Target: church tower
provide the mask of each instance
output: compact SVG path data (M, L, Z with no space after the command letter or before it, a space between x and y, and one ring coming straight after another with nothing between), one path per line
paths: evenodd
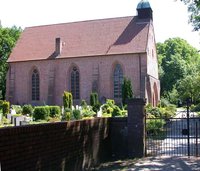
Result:
M148 0L142 0L138 3L137 7L138 17L140 19L153 19L153 17L152 13L153 13L152 9Z

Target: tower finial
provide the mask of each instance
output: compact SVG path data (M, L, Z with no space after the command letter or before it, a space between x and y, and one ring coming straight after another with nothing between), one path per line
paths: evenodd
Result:
M138 4L137 6L138 16L139 19L144 19L148 18L153 19L152 12L152 10L150 4L148 0L141 0Z

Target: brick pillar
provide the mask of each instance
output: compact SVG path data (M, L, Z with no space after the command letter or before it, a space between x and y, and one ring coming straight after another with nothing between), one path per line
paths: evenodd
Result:
M131 157L144 157L145 155L145 114L144 110L145 104L146 103L144 99L139 99L135 98L137 99L130 99L128 102L128 156Z

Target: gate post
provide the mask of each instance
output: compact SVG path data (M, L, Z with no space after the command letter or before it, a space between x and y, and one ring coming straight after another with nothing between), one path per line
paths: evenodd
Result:
M128 156L131 157L144 157L145 155L145 106L146 102L145 99L135 98L136 99L132 99L128 100Z

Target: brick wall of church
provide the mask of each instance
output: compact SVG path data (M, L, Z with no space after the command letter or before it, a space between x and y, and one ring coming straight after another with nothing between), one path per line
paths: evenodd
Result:
M151 105L156 106L158 103L160 99L160 83L158 73L158 60L157 56L155 40L154 31L152 23L150 25L148 41L147 56L147 77L146 82L147 80L146 89L146 94L147 102L153 104Z
M146 57L144 53L140 59L141 55L135 54L136 55L130 54L126 55L104 56L98 57L84 57L78 58L58 59L54 60L32 61L26 62L10 63L10 67L15 68L14 73L15 71L14 98L14 104L24 104L29 103L36 104L48 104L50 97L53 101L51 102L54 104L62 105L62 95L64 90L69 90L70 83L69 82L70 78L70 74L69 72L72 66L76 66L80 73L80 99L85 99L89 102L89 97L92 90L92 84L94 77L93 73L96 72L97 67L99 71L98 79L99 95L101 99L102 97L109 98L113 98L113 71L115 64L119 63L122 67L123 75L131 79L134 90L135 97L141 96L141 91L145 91L144 83L146 70L147 70L146 63ZM35 102L31 101L31 73L34 68L38 69L40 77L40 102ZM9 87L8 85L7 92L7 96L8 98ZM51 94L50 88L55 92ZM141 78L141 72L144 75ZM7 80L9 81L9 77Z

